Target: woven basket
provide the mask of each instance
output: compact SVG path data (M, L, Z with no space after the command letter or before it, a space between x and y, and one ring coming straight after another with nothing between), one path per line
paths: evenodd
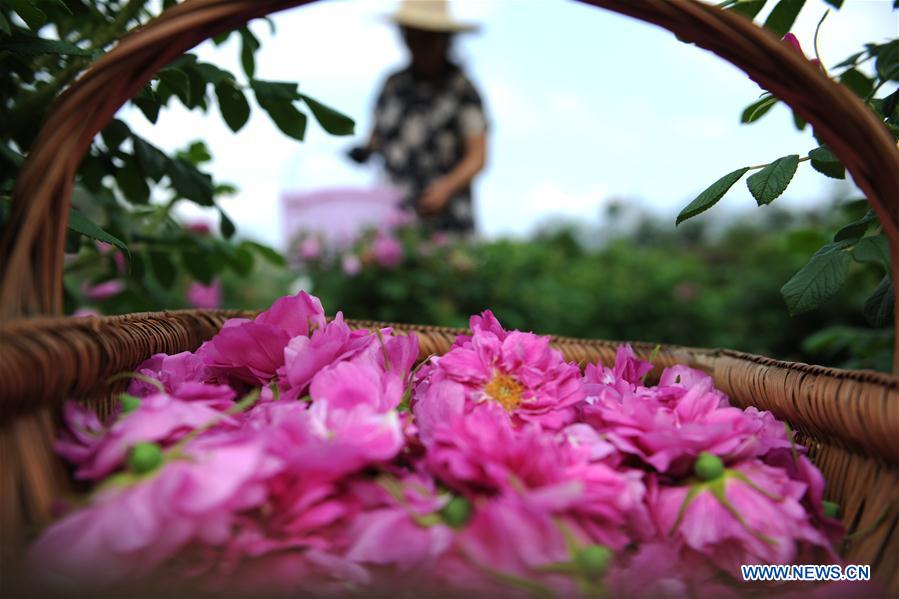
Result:
M71 483L51 447L60 406L67 397L79 397L103 413L111 410L113 390L105 381L114 373L131 369L154 353L194 350L236 312L199 310L74 319L62 317L62 259L74 174L94 136L110 121L117 110L146 84L157 71L201 41L263 15L301 4L309 0L186 0L125 39L72 86L55 104L22 170L15 190L11 218L0 243L0 466L0 532L2 543L2 584L9 584L25 543L50 519L50 501L64 493ZM708 372L735 405L769 410L791 424L828 481L827 498L840 504L850 535L840 550L850 563L871 564L877 576L893 593L899 593L899 378L871 372L854 372L779 361L727 350L706 350L667 346L652 359L657 370L680 362ZM741 16L689 0L591 0L593 4L661 26L735 64L802 116L841 160L871 202L891 242L894 281L899 261L899 154L891 136L860 101L770 34ZM571 361L612 363L616 343L557 338L553 341ZM422 357L447 351L459 330L413 325L390 325L418 333ZM651 346L635 343L637 354L648 357ZM378 326L382 323L354 322L355 326Z

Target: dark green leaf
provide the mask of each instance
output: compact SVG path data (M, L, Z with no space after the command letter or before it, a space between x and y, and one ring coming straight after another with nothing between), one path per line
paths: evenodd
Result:
M46 39L38 37L27 39L17 39L0 42L0 51L8 51L17 54L33 56L49 54L50 55L94 56L95 52L78 47L71 43L59 40Z
M215 91L222 116L226 123L232 131L237 132L246 124L250 114L250 107L242 90L237 87L231 79L225 79L215 85Z
M244 27L239 30L241 39L241 63L245 73L249 79L255 76L255 60L254 56L255 52L259 47L259 43L257 39L247 27Z
M130 253L125 243L118 238L110 234L97 225L82 214L74 209L70 209L68 228L88 237L116 246L120 249L130 258Z
M150 86L145 86L132 101L142 112L149 121L154 124L157 122L161 103L158 94Z
M192 66L207 82L216 85L225 80L233 80L233 76L229 72L209 63L199 62Z
M840 63L833 66L832 68L835 69L844 67L855 66L860 58L867 52L865 51L860 51L850 56L846 59Z
M876 289L866 301L863 308L863 314L868 323L872 326L877 327L882 327L888 325L893 322L894 315L895 293L893 281L888 274L881 281Z
M76 254L80 250L82 238L83 236L70 228L67 231L64 252L68 254Z
M301 94L301 98L307 105L315 118L327 132L333 135L352 135L354 132L354 121L347 116L329 107L322 104L311 97Z
M158 182L166 174L166 164L169 158L156 147L136 135L132 135L132 140L135 156L142 172L147 176Z
M882 234L866 237L857 242L852 251L852 256L857 262L864 263L874 263L882 265L888 274L890 271L890 258L889 245L886 237Z
M882 113L886 119L892 122L899 114L897 111L897 104L899 104L899 89L898 89L885 98L883 100L881 105Z
M6 35L10 35L11 31L10 24L2 12L0 12L0 32Z
M728 7L731 10L736 13L741 14L751 19L752 19L761 11L767 0L739 0Z
M789 32L806 0L780 0L775 6L764 23L764 26L774 32L778 37L782 37Z
M21 17L32 31L36 31L47 21L47 15L41 10L30 0L5 0L5 3Z
M101 134L104 142L106 146L110 151L114 151L118 149L123 141L131 135L129 127L122 121L118 119L113 119L103 130Z
M217 35L212 38L213 41L216 46L222 45L229 38L233 31L228 31Z
M188 76L183 70L174 68L168 68L161 71L156 75L160 82L160 86L166 88L166 91L170 92L176 95L186 107L191 107L190 86L190 81ZM160 89L160 94L164 91Z
M794 125L797 130L801 131L805 129L807 122L793 110L793 117Z
M177 272L176 268L168 253L161 251L151 251L149 254L149 259L153 272L154 276L161 286L167 289L171 287L175 280Z
M175 158L167 162L167 173L171 181L172 186L179 195L202 206L214 206L213 195L213 187L210 177L198 171L194 166L180 158Z
M115 177L117 184L128 201L132 203L145 204L149 201L150 191L144 176L134 157L128 156L123 167L116 172Z
M267 102L285 101L290 102L300 99L300 95L297 90L297 84L288 82L268 81L254 79L250 81L250 85L254 92L258 102L262 105Z
M859 71L853 68L846 71L840 76L840 82L852 91L860 98L866 98L873 91L873 81Z
M234 272L241 276L245 276L251 273L253 268L254 260L253 254L244 248L236 248L233 252L229 253L227 259L229 264Z
M245 247L255 250L264 259L271 264L277 266L285 266L285 259L280 254L270 247L251 241L244 241L241 245L241 247Z
M676 220L676 225L707 210L719 201L723 196L749 169L747 166L727 174L722 177L706 189L686 207L681 211Z
M873 210L869 209L863 217L844 226L834 235L833 241L852 240L859 239L865 234L872 223L877 222L877 218Z
M188 76L190 91L189 95L190 101L190 108L200 107L205 112L207 109L207 83L205 79L202 75L192 64L182 69Z
M215 271L208 252L192 251L187 251L182 253L181 257L184 265L192 277L206 285L211 283L215 275Z
M845 282L851 257L847 249L848 242L844 241L823 246L780 290L792 316L816 308L832 298Z
M747 180L747 185L751 193L756 200L759 206L769 204L783 193L794 176L798 166L798 155L790 155L778 159L751 176Z
M276 101L266 103L263 107L280 130L287 135L295 139L302 141L304 137L307 120L306 115L299 111L291 102Z
M20 167L24 162L24 158L21 154L9 147L4 142L0 142L0 157L6 161L11 165L15 167Z
M837 9L841 9L844 0L823 0L828 4L829 4Z
M751 104L745 108L741 116L741 123L751 123L757 121L765 114L779 101L775 96L768 95Z
M220 231L222 235L225 239L230 239L235 234L236 230L235 226L223 210L219 207L220 219Z
M143 257L139 252L132 255L129 263L130 267L130 274L132 279L139 282L142 282L146 274L146 269Z
M814 169L829 177L837 179L845 179L845 169L836 156L825 146L821 147L811 150L808 155L811 159L811 164Z
M878 52L876 60L876 70L881 79L885 81L894 80L899 80L899 40L894 40L884 46L882 46Z

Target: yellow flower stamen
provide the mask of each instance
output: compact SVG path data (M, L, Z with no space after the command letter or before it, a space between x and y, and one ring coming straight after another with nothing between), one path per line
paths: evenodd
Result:
M511 412L521 404L521 398L522 388L521 384L510 375L497 372L484 389L485 394L501 404L506 411Z

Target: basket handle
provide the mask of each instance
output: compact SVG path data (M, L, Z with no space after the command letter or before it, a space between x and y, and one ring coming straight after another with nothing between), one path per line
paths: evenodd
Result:
M24 316L61 314L62 308L63 251L75 172L96 134L112 119L117 110L167 64L202 41L263 15L313 1L309 0L185 0L129 36L88 71L58 99L41 130L17 179L10 218L0 243L0 321ZM859 99L769 32L736 13L691 0L582 0L662 27L738 66L753 80L792 107L795 112L812 125L819 136L839 158L872 205L890 241L893 279L899 275L899 152L891 135ZM899 351L894 351L894 372L899 365ZM897 301L896 324L899 330L899 305Z

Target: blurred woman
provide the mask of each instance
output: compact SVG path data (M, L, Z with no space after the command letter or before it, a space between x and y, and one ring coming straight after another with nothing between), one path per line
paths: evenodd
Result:
M487 123L480 95L460 66L449 58L454 35L476 30L476 26L456 21L450 16L446 0L405 0L391 20L400 26L401 34L410 54L410 63L403 69L389 76L378 96L374 113L374 126L367 145L350 151L351 158L362 163L374 152L381 153L389 180L402 192L405 206L415 210L429 230L466 234L474 231L471 182L485 166L487 149Z

